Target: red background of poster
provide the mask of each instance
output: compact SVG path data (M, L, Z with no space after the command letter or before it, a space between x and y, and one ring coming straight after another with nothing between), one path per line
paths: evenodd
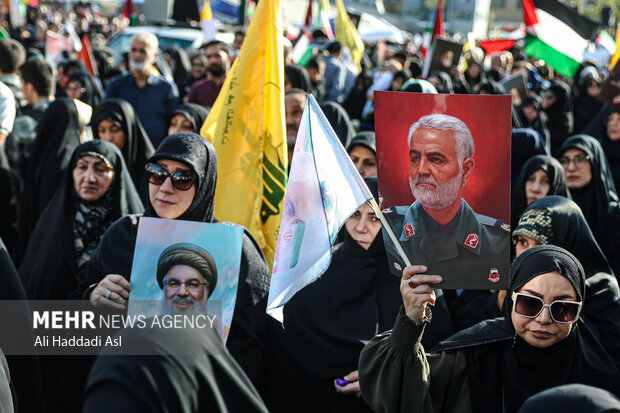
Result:
M475 212L509 222L510 218L510 147L511 125L511 96L425 94L415 93L375 91L374 96L379 191L383 199L383 208L398 205L411 205L414 200L408 181L408 165L409 161L407 137L410 126L424 115L439 113L450 115L462 120L471 131L475 145L474 158L475 164L473 173L463 190L463 197Z

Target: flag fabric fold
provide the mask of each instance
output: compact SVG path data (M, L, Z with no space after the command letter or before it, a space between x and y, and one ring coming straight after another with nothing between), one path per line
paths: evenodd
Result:
M244 43L200 132L202 136L211 141L216 149L218 160L218 179L215 198L215 216L221 221L231 221L248 228L260 245L270 267L273 261L287 178L287 161L283 90L284 82L282 36L282 20L279 0L259 1L247 32L247 38L252 40Z
M89 72L92 76L98 77L97 65L96 64L92 50L91 44L87 35L83 34L81 42L81 49L76 55L77 60L84 62Z
M364 44L356 28L350 18L347 12L342 0L336 0L338 15L335 21L336 31L336 39L340 41L343 46L348 48L351 54L354 65L357 67L358 71L361 71L361 67L360 63L364 52Z
M444 19L443 5L443 1L439 0L436 11L434 17L434 23L431 32L430 28L430 24L427 28L423 36L423 42L420 51L423 58L426 58L431 46L433 41L438 37L442 37L445 36Z
M583 56L589 41L597 27L596 23L579 14L576 9L559 0L523 0L524 21L527 29L524 53L532 57L543 60L558 73L567 77L572 77L583 60Z
M323 113L312 95L308 95L308 100L302 118L296 141L279 233L276 254L273 267L267 310L270 315L282 322L282 307L301 289L318 278L329 266L331 259L331 247L341 227L352 213L373 197Z
M200 18L201 25L204 37L204 43L208 43L216 38L217 30L215 19L213 17L211 8L209 0L204 0Z

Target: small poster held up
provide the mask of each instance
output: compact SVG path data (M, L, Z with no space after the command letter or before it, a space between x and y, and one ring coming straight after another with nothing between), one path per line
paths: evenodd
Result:
M442 276L443 282L435 286L445 289L507 289L509 284L510 236L509 216L510 208L510 157L511 103L510 96L454 95L389 92L375 92L375 109L379 192L383 198L384 214L412 264L427 266L427 274ZM396 275L401 275L405 264L396 252L394 243L383 233L391 271Z
M437 38L434 42L430 52L427 56L422 76L425 80L431 72L438 71L450 73L453 68L456 68L460 60L462 51L464 46L463 44L445 39Z
M132 292L130 296L128 315L143 314L151 316L183 314L192 312L208 314L210 322L209 328L216 328L225 343L230 329L234 311L238 287L241 253L243 238L243 228L235 225L210 223L142 217L139 224L131 277ZM153 301L160 304L153 306ZM148 303L147 309L143 303Z

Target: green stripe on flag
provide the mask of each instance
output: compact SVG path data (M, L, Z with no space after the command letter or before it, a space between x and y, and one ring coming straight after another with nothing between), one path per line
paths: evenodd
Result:
M544 60L546 64L552 67L555 71L561 75L569 78L573 77L580 64L581 63L564 54L531 34L527 33L526 36L526 43L524 51L527 55L535 58Z
M304 67L306 67L308 63L312 58L314 55L314 48L312 47L308 47L301 57L298 62L298 64Z
M10 39L10 35L9 34L3 26L0 26L0 40L6 39Z

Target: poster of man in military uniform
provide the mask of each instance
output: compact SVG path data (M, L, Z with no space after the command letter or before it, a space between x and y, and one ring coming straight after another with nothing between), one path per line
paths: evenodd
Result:
M379 190L383 198L384 214L412 264L427 266L427 274L440 275L444 281L437 287L445 289L505 289L509 286L510 227L506 222L509 218L510 184L510 96L437 95L405 93L377 92L375 96L375 110ZM401 275L405 265L388 236L384 234L390 268L395 275Z

